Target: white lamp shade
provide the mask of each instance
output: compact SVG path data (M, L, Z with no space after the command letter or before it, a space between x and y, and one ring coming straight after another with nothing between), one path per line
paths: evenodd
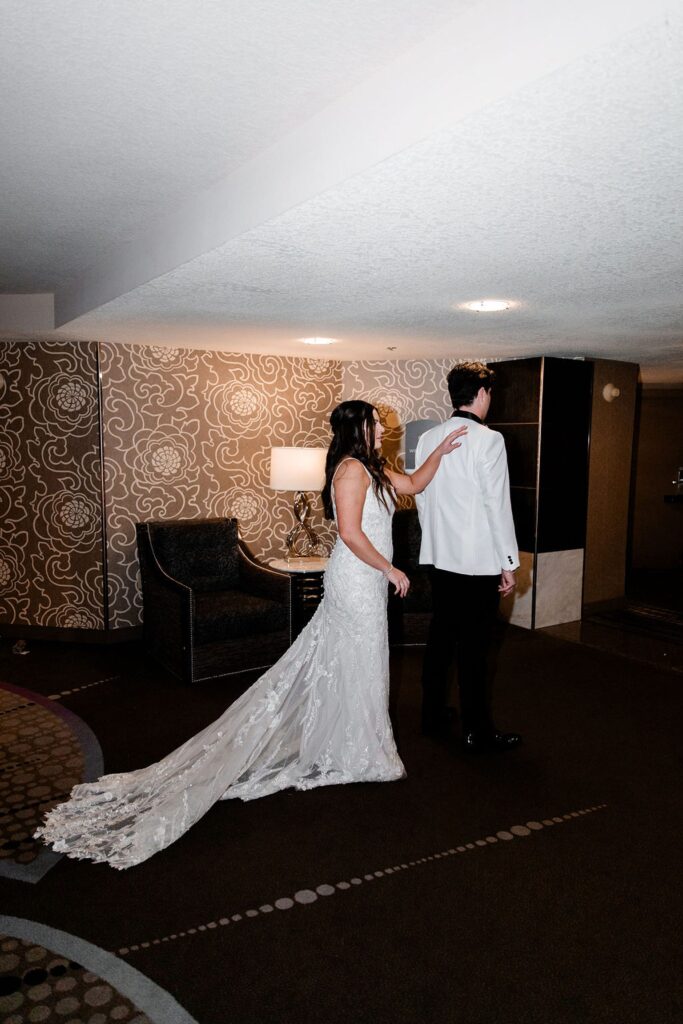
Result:
M324 485L327 448L273 447L271 452L270 487L277 490L304 491L321 491Z

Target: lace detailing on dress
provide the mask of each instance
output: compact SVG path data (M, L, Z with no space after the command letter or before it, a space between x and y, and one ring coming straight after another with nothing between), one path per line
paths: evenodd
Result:
M68 801L52 809L36 834L68 856L107 862L120 869L139 863L176 840L219 799L252 800L291 786L302 790L324 785L368 781L392 781L406 774L395 745L388 713L389 667L386 608L387 584L382 574L363 563L338 538L325 573L325 596L311 621L280 660L258 679L217 721L156 764L134 772L104 776L96 782L75 786ZM368 487L361 526L375 547L391 561L391 515Z

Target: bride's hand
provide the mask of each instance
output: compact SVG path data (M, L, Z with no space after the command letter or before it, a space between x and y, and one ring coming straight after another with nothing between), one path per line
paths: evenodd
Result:
M394 567L387 575L386 577L389 582L394 585L395 591L396 594L401 597L405 597L410 586L409 578L400 570Z
M457 442L457 438L462 436L467 433L468 429L467 426L462 426L448 434L444 440L440 443L436 449L437 452L442 455L447 454L455 449L460 447L461 443Z

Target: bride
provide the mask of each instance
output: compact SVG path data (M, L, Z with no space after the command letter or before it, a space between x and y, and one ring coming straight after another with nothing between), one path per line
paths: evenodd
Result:
M329 784L397 780L406 774L395 745L388 713L389 667L386 607L388 581L402 597L411 585L405 574L391 565L392 543L391 523L395 495L418 493L431 481L443 456L457 448L465 427L452 431L411 477L388 469L380 451L383 428L376 409L364 401L346 401L335 407L330 419L333 435L326 461L326 481L322 494L326 515L337 520L338 536L326 569L324 597L314 616L287 652L213 723L156 764L128 773L107 775L94 782L75 786L68 801L53 808L35 834L67 856L105 862L120 870L142 862L180 837L219 799L251 800L290 787L302 790Z

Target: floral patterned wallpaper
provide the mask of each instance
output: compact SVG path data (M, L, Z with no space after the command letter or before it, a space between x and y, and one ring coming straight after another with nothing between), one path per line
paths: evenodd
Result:
M103 551L96 344L55 341L31 342L4 340L0 344L0 623L91 629L103 627Z
M388 426L384 447L393 465L399 465L404 423L414 419L443 419L451 411L444 379L452 363L442 360L340 363L336 361L236 354L161 346L120 346L98 342L3 341L0 352L0 622L95 629L104 627L102 493L106 526L109 628L139 626L141 614L134 523L146 519L233 515L239 519L242 536L256 556L265 560L283 555L285 535L292 526L291 494L269 490L270 446L325 446L329 439L328 414L341 399L362 397L378 406ZM334 542L334 526L324 520L319 497L315 498L312 523L328 547ZM103 465L100 460L98 368L101 373Z
M135 542L135 522L146 519L233 516L239 518L241 535L256 557L266 560L284 555L286 534L293 524L292 494L269 489L270 446L326 446L329 440L328 416L340 398L341 364L333 361L238 354L157 346L120 346L101 344L110 627L137 626L141 610ZM314 503L312 523L328 548L334 540L334 528L323 519L319 496Z
M446 384L446 375L455 363L449 360L402 360L398 361L359 361L342 364L342 400L362 399L376 406L387 428L383 440L383 453L394 468L404 470L404 427L409 421L427 419L442 421L451 414L452 408ZM413 504L413 499L399 499L399 505L405 507Z

